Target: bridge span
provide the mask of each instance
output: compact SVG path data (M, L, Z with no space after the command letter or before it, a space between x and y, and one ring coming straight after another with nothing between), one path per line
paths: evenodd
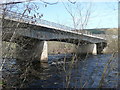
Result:
M17 54L17 58L22 59L20 58L26 57L26 59L38 59L42 61L40 62L47 62L48 58L48 50L47 41L58 41L70 43L74 43L74 44L78 45L78 54L89 53L96 54L94 55L101 53L107 43L106 44L106 39L101 37L95 36L88 32L84 33L80 33L73 31L76 29L62 25L51 22L44 20L24 15L10 11L5 11L1 10L0 17L1 22L2 22L1 26L2 36L2 41L14 42L18 44L17 48L16 49ZM53 44L55 47L54 43Z

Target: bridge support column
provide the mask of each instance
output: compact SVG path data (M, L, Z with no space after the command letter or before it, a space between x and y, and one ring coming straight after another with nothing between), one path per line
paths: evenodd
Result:
M38 50L40 50L40 55L39 55L41 63L42 62L48 62L48 46L47 41L41 41L38 45Z
M33 60L40 60L40 62L48 62L48 52L47 48L48 50L47 41L43 41L33 40L26 40L26 42L24 41L21 43L19 43L16 49L17 54L15 55L17 55L16 58L20 60L24 61L28 62L27 61L31 60L35 61Z
M78 47L77 51L78 49L77 53L80 54L85 54L89 53L95 55L97 55L97 45L95 44L86 44L78 46Z
M97 55L97 45L95 44L93 44L92 47L93 48L92 53L93 55Z
M107 46L107 43L97 43L97 52L98 54L102 54L103 49Z

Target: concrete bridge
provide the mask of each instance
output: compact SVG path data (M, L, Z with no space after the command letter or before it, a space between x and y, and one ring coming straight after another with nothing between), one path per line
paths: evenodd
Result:
M48 58L48 53L47 48L48 50L47 41L58 41L70 43L74 43L74 44L78 45L78 54L89 53L96 54L94 55L101 53L104 48L106 45L106 41L105 39L101 37L95 36L88 32L84 33L79 33L74 31L72 31L76 29L72 28L62 25L51 22L44 20L35 18L17 13L10 11L5 11L1 10L0 12L1 12L0 16L2 24L1 25L2 37L2 41L5 41L17 43L18 45L16 49L17 57L18 58L20 59L24 57L26 59L38 59L42 61L40 62L47 62ZM53 44L55 47L54 43Z

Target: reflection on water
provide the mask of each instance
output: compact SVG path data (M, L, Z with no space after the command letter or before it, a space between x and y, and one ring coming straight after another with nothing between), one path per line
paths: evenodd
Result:
M96 88L100 86L101 85L100 82L102 80L102 87L117 87L117 73L118 75L117 68L117 62L118 58L115 58L118 56L112 57L112 59L111 57L111 54L101 55L95 55L97 56L90 55L86 58L83 60L76 60L76 62L72 62L73 58L71 54L67 55L62 54L58 55L50 55L49 58L49 62L47 63L39 63L41 62L34 60L29 62L27 61L23 63L18 60L16 63L16 59L8 59L6 60L6 64L4 65L3 74L3 79L4 83L3 87L5 87L12 88L10 87L18 88L22 87L33 88L61 88L70 87L83 88L81 87L88 88ZM110 60L111 59L111 64L107 65ZM104 79L102 79L100 78L104 75ZM106 70L105 74L102 73L105 71L106 68Z

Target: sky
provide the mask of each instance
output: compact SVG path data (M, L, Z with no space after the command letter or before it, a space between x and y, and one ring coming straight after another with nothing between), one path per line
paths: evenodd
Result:
M90 10L91 10L91 14L89 18L87 26L85 27L86 29L99 28L117 28L118 26L118 2L117 4L116 0L106 0L106 1L104 0L104 2L101 0L94 1L92 0L94 2L92 2ZM36 0L35 2L32 2L39 6L39 8L37 12L41 13L42 15L43 13L43 17L41 19L47 20L53 22L65 25L70 27L74 27L73 22L73 21L70 15L65 8L65 6L63 5L68 5L69 3L70 7L69 10L76 14L75 18L80 20L79 13L78 14L76 9L75 11L74 8L76 4L72 4L66 0L64 0L64 4L63 3L59 1L58 3L53 5L49 5L49 4L46 6L46 3L44 3L40 1ZM83 8L82 12L83 14L82 18L83 17L84 18L86 14L84 14L86 9L90 7L88 7L86 6L90 4L90 0L88 0L85 2L82 1L84 0L78 0L77 2L78 4L76 5L80 6L80 4ZM24 10L24 8L20 3L19 6L19 10L17 11L22 12L20 11ZM59 0L50 0L52 1L48 3L50 3L54 3L58 1ZM0 3L2 3L3 3L3 1L3 0L2 1L2 2L1 1ZM25 1L23 0L19 0L20 1ZM75 1L77 0L73 0L73 2ZM16 0L14 0L16 1L18 1ZM78 28L80 28L79 26Z
M89 29L92 28L117 28L118 26L118 7L117 5L119 4L112 2L94 2L92 5L91 14L90 18L89 18L87 27L85 27ZM73 26L72 20L71 20L72 18L71 17L62 4L63 3L59 3L59 4L53 6L49 6L45 8L41 9L41 13L43 13L44 17L43 15L43 19L51 21L62 24L69 26Z

